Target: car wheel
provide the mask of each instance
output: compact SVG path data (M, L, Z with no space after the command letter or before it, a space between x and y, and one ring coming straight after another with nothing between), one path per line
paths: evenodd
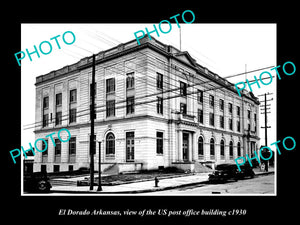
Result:
M42 180L38 182L38 188L37 186L38 190L38 191L43 192L48 192L49 190L49 188L46 181Z

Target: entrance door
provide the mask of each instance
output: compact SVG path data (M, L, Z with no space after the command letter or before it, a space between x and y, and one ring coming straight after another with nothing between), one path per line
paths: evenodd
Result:
M134 161L134 132L127 132L126 135L126 160L127 162L132 161Z
M187 133L183 133L183 144L182 148L183 152L183 159L184 161L188 161L190 159L188 159L189 143L189 134Z

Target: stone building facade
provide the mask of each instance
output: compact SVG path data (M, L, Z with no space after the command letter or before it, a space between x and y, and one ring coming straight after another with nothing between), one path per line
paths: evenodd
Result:
M96 143L95 168L98 168L99 148L101 148L101 161L103 171L115 167L120 172L124 171L156 169L166 167L177 167L194 171L197 164L212 165L227 162L234 162L235 157L248 155L252 155L254 151L258 150L259 142L259 100L250 92L244 91L242 97L239 96L231 83L197 63L188 52L180 51L172 46L164 44L153 38L146 37L141 40L141 46L134 40L119 45L113 48L100 52L96 55L95 78L96 85L95 94L95 139ZM65 127L71 132L71 139L67 142L60 142L58 138L54 138L54 143L48 137L48 150L42 153L37 152L34 161L34 171L46 170L50 172L76 170L82 168L89 168L90 107L91 103L92 57L86 57L76 63L36 78L36 123L35 132L36 138L42 138ZM38 149L44 149L42 145Z

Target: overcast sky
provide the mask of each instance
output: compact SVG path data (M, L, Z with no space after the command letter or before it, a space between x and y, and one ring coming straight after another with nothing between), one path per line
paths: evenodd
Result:
M31 62L27 56L22 62L21 71L21 83L22 87L21 94L21 144L27 150L31 141L32 145L35 143L34 130L30 124L34 124L35 120L35 85L36 77L61 68L79 61L80 59L113 47L121 43L127 42L135 38L133 33L146 28L151 31L154 24L21 24L21 50L25 52L26 47L30 52L34 51L33 45L39 46L42 41L50 41L53 48L51 53L47 55L40 54L40 59L33 53ZM201 65L223 77L270 66L276 66L276 24L242 24L180 24L181 28L181 35L182 51L188 51L191 56ZM268 97L274 99L271 102L271 112L268 116L268 123L273 127L268 132L268 144L277 141L276 136L276 83L277 79L273 79L273 81L270 85L266 86L261 85L260 89L253 85L253 92L256 96L267 92L274 93ZM179 29L176 24L172 24L172 30L167 34L160 33L160 37L157 37L155 33L152 33L153 37L165 44L169 44L179 49ZM61 49L58 50L54 40L49 39L55 36L60 35L67 31L72 31L76 37L76 41L71 45L67 45L58 37ZM234 83L245 81L245 75L227 79L231 82ZM258 78L262 71L247 74L247 79L252 80L255 74ZM264 130L260 129L261 145L264 145ZM260 114L260 126L264 126L264 115ZM265 69L275 76L275 72ZM23 129L30 127L32 129ZM262 96L259 100L263 100Z

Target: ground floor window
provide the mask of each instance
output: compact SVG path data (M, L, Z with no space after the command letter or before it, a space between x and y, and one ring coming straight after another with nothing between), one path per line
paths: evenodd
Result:
M211 138L210 143L210 155L211 159L214 159L215 153L215 142L213 138Z
M106 154L110 155L115 154L115 137L113 133L109 133L108 135L107 133L106 140Z
M198 155L199 157L203 157L204 153L204 152L203 137L200 136L198 140Z
M156 146L157 154L163 154L163 132L156 132Z

